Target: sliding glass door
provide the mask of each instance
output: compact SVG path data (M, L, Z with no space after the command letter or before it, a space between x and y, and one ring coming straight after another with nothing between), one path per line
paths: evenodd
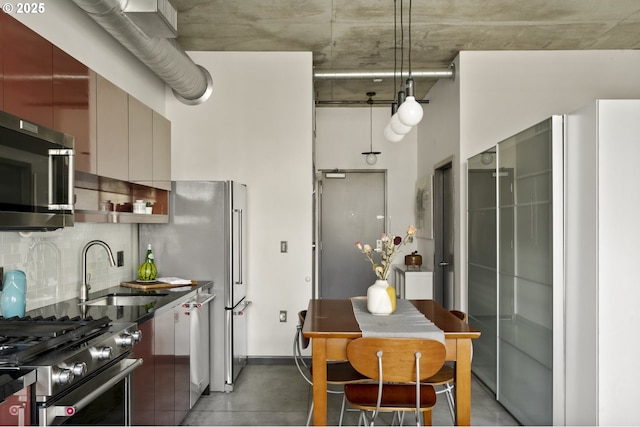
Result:
M474 341L473 372L495 393L497 389L497 248L496 234L497 216L496 191L496 158L495 148L469 159L468 169L468 323L482 332L480 338Z
M552 425L552 371L553 348L552 344L553 308L552 148L551 121L547 120L502 142L497 146L498 162L499 249L498 302L498 400L525 425Z
M496 393L496 397L523 425L551 425L553 421L554 369L554 322L562 324L557 314L562 307L562 292L555 288L563 286L561 261L554 264L554 251L558 252L557 259L562 260L562 250L557 251L557 242L562 240L562 202L562 119L556 117L544 121L501 142L493 149L469 159L468 182L468 261L469 311L470 324L482 332L482 337L474 347L473 372ZM554 203L559 203L560 216L554 207ZM559 370L557 378L563 373Z

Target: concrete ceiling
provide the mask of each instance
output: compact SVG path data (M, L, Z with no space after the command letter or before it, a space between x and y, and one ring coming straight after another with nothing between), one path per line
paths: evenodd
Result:
M404 72L408 67L408 22L409 0L281 0L170 0L178 12L178 42L185 51L312 51L314 72L332 72L336 70L348 70L356 72L394 71L394 3L397 10L397 42L400 47L400 8L402 2L404 30ZM640 0L414 0L411 11L411 63L413 71L429 70L446 71L459 51L500 50L555 50L640 49ZM369 79L315 80L316 101L367 101L366 92L373 91L377 93L373 100L391 100L400 88L401 80L390 78L378 82ZM422 99L435 82L434 78L416 79L416 98ZM401 53L399 48L397 54L399 71Z

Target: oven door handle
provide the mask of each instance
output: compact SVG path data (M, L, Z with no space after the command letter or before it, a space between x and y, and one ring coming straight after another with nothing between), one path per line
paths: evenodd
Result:
M40 426L51 425L51 422L57 417L70 417L88 405L113 386L128 376L143 363L143 358L137 359L124 359L121 363L125 366L109 379L99 386L91 391L79 400L69 405L56 405L40 408Z

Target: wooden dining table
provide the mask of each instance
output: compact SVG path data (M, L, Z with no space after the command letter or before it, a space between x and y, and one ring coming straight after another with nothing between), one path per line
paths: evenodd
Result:
M314 425L327 425L327 362L347 360L346 349L348 342L362 336L362 332L356 319L350 299L311 299L309 305L303 328L303 335L312 340L313 395L314 407L313 419ZM455 361L455 385L456 425L470 425L471 401L471 340L479 338L480 332L472 328L433 300L408 300L428 319L445 333L446 361Z

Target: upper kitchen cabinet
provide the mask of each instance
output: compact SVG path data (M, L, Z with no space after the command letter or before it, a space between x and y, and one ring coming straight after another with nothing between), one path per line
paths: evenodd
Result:
M3 59L3 55L4 43L0 47L0 110L4 110L4 103L3 88L4 84ZM4 13L0 13L0 39L5 39L4 30L6 18Z
M129 95L129 181L170 191L171 143L171 122L133 97Z
M17 116L44 126L53 128L53 98L52 82L53 78L52 61L52 44L11 17L4 14L0 28L3 48L2 55L3 77L3 110Z
M153 114L153 186L157 188L170 191L171 187L171 124L169 120L154 111Z
M129 127L128 96L126 92L104 78L98 75L96 82L97 91L96 98L97 162L97 175L124 181L129 181Z
M58 48L53 46L53 120L55 129L74 136L75 142L75 169L84 172L95 174L97 170L96 159L95 88L96 73Z
M128 146L129 164L129 169L128 174L130 182L135 182L147 185L151 185L153 177L153 113L151 109L134 97L128 96L129 110Z

